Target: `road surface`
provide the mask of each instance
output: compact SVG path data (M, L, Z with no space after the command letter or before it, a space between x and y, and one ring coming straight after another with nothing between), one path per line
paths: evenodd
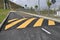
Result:
M2 26L2 31L0 33L0 40L60 40L60 23L57 22L52 20L46 19L39 17L41 18L33 16L22 13L20 13L20 14L15 12L11 12L7 19Z

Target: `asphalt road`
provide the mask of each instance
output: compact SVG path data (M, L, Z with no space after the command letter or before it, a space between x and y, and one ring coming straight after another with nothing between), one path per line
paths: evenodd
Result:
M60 23L56 22L54 20L55 24L53 23L53 25L51 24L51 25L48 25L48 19L45 19L43 17L44 20L43 23L41 24L41 26L33 27L35 23L38 21L38 19L41 19L39 17L35 17L35 16L27 15L23 13L18 14L18 13L11 12L7 19L4 23L2 27L2 31L0 32L0 40L60 40ZM17 23L18 22L18 20L24 19L23 18L28 18L23 20L22 22L19 21L19 23ZM24 26L20 26L20 25L23 25L25 23L25 25L28 24L28 25L25 27ZM21 27L17 29L17 27ZM33 19L33 21L31 21ZM27 20L29 20L29 22ZM16 25L15 23L17 23ZM14 26L13 24L15 24ZM41 23L41 20L40 23ZM34 19L34 18L36 18ZM38 25L39 23L37 25ZM13 19L13 20L12 20ZM30 22L31 21L31 22ZM27 22L27 23L26 23ZM29 22L30 22L30 23ZM29 24L28 23L29 23ZM13 25L13 26L12 25ZM7 27L7 28L6 27ZM23 27L24 27L24 28ZM5 29L6 28L6 29Z

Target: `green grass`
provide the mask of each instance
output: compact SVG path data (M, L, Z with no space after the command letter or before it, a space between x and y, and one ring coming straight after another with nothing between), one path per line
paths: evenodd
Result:
M7 9L6 10L0 9L0 10L0 24L2 22L9 12L11 10Z

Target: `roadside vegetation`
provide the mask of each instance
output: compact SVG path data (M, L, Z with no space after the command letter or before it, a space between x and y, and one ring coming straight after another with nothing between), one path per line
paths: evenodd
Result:
M0 9L0 24L2 22L9 12L10 10L9 9L3 10L5 9Z
M14 10L19 8L21 6L19 6L11 2L10 1L8 2L8 0L0 0L0 24L4 19L6 17L9 12L9 11L14 9ZM6 2L7 4L10 3L9 5L6 5ZM7 6L9 6L8 8ZM4 3L5 3L5 6ZM10 8L11 7L11 8Z

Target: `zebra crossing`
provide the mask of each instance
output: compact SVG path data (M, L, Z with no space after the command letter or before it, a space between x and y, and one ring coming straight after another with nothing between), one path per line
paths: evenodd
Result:
M26 28L27 26L30 25L31 23L34 22L35 20L37 20L32 27L42 27L42 25L45 25L43 24L44 23L44 20L47 20L47 19L44 19L44 18L21 18L21 19L15 18L7 21L7 24L5 25L4 30L6 30L11 28L14 27L14 25L16 25L25 20L26 21L21 24L19 26L16 27L16 29ZM55 26L56 25L56 22L52 20L48 20L48 23L47 24L48 26ZM37 19L38 19L38 20Z

